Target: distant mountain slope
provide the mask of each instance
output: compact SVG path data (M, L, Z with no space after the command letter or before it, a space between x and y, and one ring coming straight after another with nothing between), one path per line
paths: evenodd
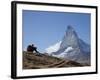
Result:
M79 38L76 32L73 28L72 26L68 26L65 34L61 42L58 46L55 46L59 48L56 52L56 49L55 52L50 51L53 53L49 53L49 52L47 53L51 54L56 57L62 57L64 59L72 60L79 63L86 64L90 65L91 62L90 61L91 57L90 59L90 45L89 45L83 41L83 40ZM56 47L51 46L49 46L53 48L52 49ZM49 51L47 49L49 49L48 47L46 50Z
M23 51L23 69L35 69L48 68L54 68L67 67L80 67L85 66L87 65L83 65L74 61L61 59L56 57L51 56L44 54L40 54L34 53Z

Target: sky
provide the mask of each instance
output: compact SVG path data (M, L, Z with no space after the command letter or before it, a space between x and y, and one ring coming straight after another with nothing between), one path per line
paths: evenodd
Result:
M44 50L50 46L55 44L60 41L61 41L64 35L68 25L70 25L74 28L77 33L79 37L80 38L87 43L90 44L90 23L91 25L90 21L91 15L88 13L79 13L63 12L57 12L45 11L41 11L27 10L23 10L22 14L22 18L23 38L22 44L23 46L23 50L26 50L27 46L31 44L33 44L37 47L38 51L42 52L46 52Z

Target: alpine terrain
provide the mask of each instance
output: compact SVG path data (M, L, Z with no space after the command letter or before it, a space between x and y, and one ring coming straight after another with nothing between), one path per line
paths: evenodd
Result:
M80 63L88 65L90 65L90 45L86 43L81 39L79 38L76 32L73 28L72 26L68 26L65 34L62 40L63 41L61 41L50 47L46 49L46 52L50 54L48 55L50 55L61 58L70 60ZM57 49L55 51L55 47L56 45ZM54 47L54 51L53 49Z
M35 52L31 52L23 51L23 69L36 69L49 68L55 68L68 67L82 67L85 65L75 62L76 61L66 60L59 58L47 55L48 54L44 54L40 53L40 54Z

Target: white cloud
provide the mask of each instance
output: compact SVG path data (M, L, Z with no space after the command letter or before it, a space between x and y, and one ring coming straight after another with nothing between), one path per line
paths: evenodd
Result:
M59 41L59 42L45 49L46 53L50 53L55 52L60 48L61 41Z

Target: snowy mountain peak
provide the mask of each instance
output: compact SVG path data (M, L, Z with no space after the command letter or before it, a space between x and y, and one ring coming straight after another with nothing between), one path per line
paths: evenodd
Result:
M85 63L90 65L90 45L89 45L79 38L76 32L72 26L68 26L65 34L62 40L61 42L60 40L60 43L57 49L57 51L56 49L54 53L54 51L50 51L52 55L56 56L57 57L61 57L67 59L73 60L80 63ZM54 49L56 45L57 48L56 44L53 48L53 46L49 46L51 47L47 49L48 52L48 49L52 49L50 48Z
M70 31L74 31L73 27L70 25L68 25L67 28L68 32L70 29Z
M69 35L73 34L77 36L77 35L74 29L71 25L68 25L66 31L66 35L68 35L71 34Z
M66 33L63 38L62 41L61 46L60 44L60 48L66 48L70 46L74 47L78 46L78 38L77 34L72 26L68 26L66 32Z

